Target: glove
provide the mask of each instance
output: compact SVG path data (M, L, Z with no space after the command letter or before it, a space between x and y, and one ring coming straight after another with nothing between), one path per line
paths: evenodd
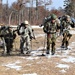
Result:
M33 37L31 35L30 37L31 41Z
M0 35L0 37L3 37L3 35Z

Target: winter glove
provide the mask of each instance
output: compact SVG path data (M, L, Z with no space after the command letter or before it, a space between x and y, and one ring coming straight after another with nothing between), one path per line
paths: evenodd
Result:
M32 38L34 37L30 36L30 40L32 40Z

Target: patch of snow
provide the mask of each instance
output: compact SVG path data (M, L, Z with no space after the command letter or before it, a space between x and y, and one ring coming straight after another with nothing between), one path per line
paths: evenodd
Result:
M36 50L38 51L44 48L42 47L40 47Z
M12 69L21 70L22 66L20 66L16 65L22 62L18 61L14 62L16 63L11 63L3 65L4 66L10 69L11 68Z
M45 56L48 58L49 60L52 56L50 54Z
M27 66L31 66L33 64L26 64Z
M69 65L63 64L59 64L55 67L62 68L64 68L69 69Z
M43 27L37 26L32 26L32 28L40 28L40 29L44 27L42 26Z
M38 34L34 36L37 38L43 36L45 36L45 34Z
M21 62L22 61L18 60L14 63L16 64L20 64Z
M70 46L72 45L68 46L68 50L72 50L72 46Z
M75 44L75 42L72 42L72 44Z
M67 62L75 63L75 57L69 56L69 57L61 59L62 61Z
M45 56L50 59L50 58L55 57L63 58L61 57L67 57L67 54L66 53L62 55L58 55L56 52L54 55L49 54Z
M57 55L56 53L53 55L49 54L47 55L46 53L46 57L50 59L50 58L55 57L64 57L66 56Z
M69 30L70 34L75 34L75 31L73 30Z
M70 46L75 47L75 42L72 42L70 45Z
M29 60L36 60L40 58L38 57L29 57L25 59Z
M71 51L72 50L62 50L63 55L67 56Z
M16 69L17 70L21 70L21 66L17 66L15 63L11 64L3 65L9 68Z
M58 72L65 73L67 72L63 69Z
M58 58L67 57L67 55L66 55L54 55L54 57L60 57Z
M31 52L32 56L42 55L43 49L46 49L42 47L41 47L36 50Z
M38 75L35 73L31 73L33 74L22 74L25 75Z
M25 59L27 57L21 57L19 58Z

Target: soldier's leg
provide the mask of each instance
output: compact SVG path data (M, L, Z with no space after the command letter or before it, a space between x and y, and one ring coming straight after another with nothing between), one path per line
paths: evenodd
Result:
M52 42L52 46L51 44L52 49L51 52L53 56L55 53L55 42Z
M7 49L4 37L2 37L3 45L3 51L4 49L3 54L6 54L7 50Z
M10 39L6 38L5 41L7 50L6 52L9 56L10 52Z
M7 44L7 54L10 54L10 45Z
M22 54L24 54L23 49L24 45L24 41L22 37L20 40L20 49Z
M50 41L51 39L47 37L47 49L46 54L49 54L50 48Z
M63 38L61 48L64 48L64 40Z
M67 50L68 49L69 41L72 36L72 34L68 33L67 38L65 43L66 49Z
M63 38L61 46L61 48L64 48L65 40L64 34L63 33Z
M26 48L27 50L26 54L30 54L30 40L29 35L26 39Z
M12 40L9 39L7 43L6 42L7 46L7 54L11 54L9 53L11 52L13 47L12 43L13 45Z
M3 54L6 54L7 50L7 47L5 41L3 41L3 47L4 51Z
M65 48L66 46L65 50L69 49L68 48L69 42L69 38L68 35L65 43Z
M66 47L65 51L66 50L68 49L69 41L66 41L66 45L65 43Z

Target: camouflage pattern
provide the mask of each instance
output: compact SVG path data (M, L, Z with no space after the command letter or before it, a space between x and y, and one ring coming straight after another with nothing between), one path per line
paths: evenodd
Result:
M25 26L20 28L19 32L23 34L20 34L21 37L20 42L20 49L22 54L26 53L26 54L30 52L30 44L31 46L30 41L31 40L33 36L32 29L30 25L27 25L25 28Z
M69 26L73 23L70 21L64 20L61 22L62 28L62 32L63 36L62 45L61 47L66 47L64 48L68 49L69 41L72 35L72 33L71 35L69 31L71 26Z
M43 30L46 34L47 32L47 54L49 54L50 46L51 43L51 50L52 56L55 52L55 48L56 36L56 32L60 29L58 28L60 25L57 21L56 19L53 23L52 20L51 20L45 24L43 28Z
M13 33L13 31L8 27L10 26L3 26L5 27L1 29L0 37L2 38L3 42L4 54L6 54L4 53L10 54L10 50L11 51L13 47L13 43L16 36L17 35Z

